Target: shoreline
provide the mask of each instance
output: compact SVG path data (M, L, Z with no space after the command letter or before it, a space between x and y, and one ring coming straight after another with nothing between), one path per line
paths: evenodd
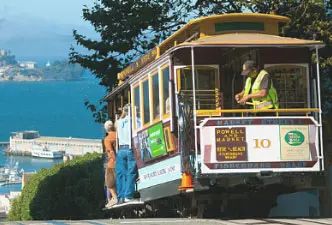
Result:
M27 151L13 151L3 150L7 156L32 156L32 153Z
M80 78L78 79L42 79L34 80L36 79L26 80L4 80L0 79L0 83L24 83L37 82L35 83L40 82L47 82L64 81L78 81L89 80L84 78Z

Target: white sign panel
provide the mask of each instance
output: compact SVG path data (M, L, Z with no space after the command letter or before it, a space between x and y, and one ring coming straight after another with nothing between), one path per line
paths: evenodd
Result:
M275 125L258 125L256 126L250 126L246 127L248 148L249 152L249 156L248 161L253 161L257 162L262 161L280 161L280 147L279 134L278 136L279 130L279 126Z
M318 137L317 126L310 118L281 118L265 119L257 118L236 119L206 119L200 129L200 143L202 160L201 165L202 173L215 173L258 172L265 170L274 171L320 171L320 163L318 159Z
M310 160L309 143L309 131L308 126L287 126L283 125L285 126L280 126L281 154L281 159L284 160Z
M149 166L144 167L140 169L139 170L139 176L140 178L138 184L138 190L140 190L146 188L163 183L164 183L182 178L181 177L181 167L180 156L175 156L175 157L168 159L162 161Z

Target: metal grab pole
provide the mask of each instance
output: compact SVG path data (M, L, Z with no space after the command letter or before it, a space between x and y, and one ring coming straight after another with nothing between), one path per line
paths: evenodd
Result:
M324 169L324 165L323 148L323 134L322 125L323 127L322 118L321 100L321 96L320 79L319 61L318 49L317 45L315 48L316 52L316 61L317 79L317 83L318 99L319 117L319 125L320 143L320 153L321 165L323 171Z
M191 56L192 78L193 102L193 107L194 125L194 133L195 151L195 170L197 173L198 169L198 157L197 159L198 153L197 139L197 135L196 124L197 124L196 117L196 97L195 76L195 64L194 51L194 47L191 47Z

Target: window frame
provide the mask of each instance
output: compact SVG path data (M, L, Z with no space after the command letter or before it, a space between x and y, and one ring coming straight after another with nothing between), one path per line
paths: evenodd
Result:
M150 87L151 83L150 80L150 76L149 74L143 78L140 82L141 92L141 97L140 95L141 101L141 112L142 124L141 128L145 128L149 126L151 123L151 96ZM146 86L150 89L148 90L149 100L149 121L146 122L144 116L145 116L144 111L144 92L143 88L144 84L143 83L147 81L148 82L148 86Z
M139 87L140 99L140 112L141 124L140 128L136 127L136 119L137 118L133 119L132 129L135 135L136 134L141 131L146 129L151 126L160 122L164 123L168 121L172 112L171 111L167 114L163 113L164 109L163 108L163 97L164 99L163 90L163 78L162 71L167 68L169 69L168 81L170 81L171 75L171 62L167 61L147 71L146 71L145 75L140 77L139 79L135 79L135 81L130 84L130 88L131 94L130 93L131 107L131 111L134 112L135 96L134 89ZM152 79L156 74L159 80L158 81L159 88L158 92L159 96L159 103L160 113L159 117L154 119L153 116L154 111L153 106L153 95L155 90L151 87L153 86ZM149 108L150 120L146 122L144 120L144 104L143 87L143 83L148 81L149 95ZM169 104L170 109L171 107L171 97L172 95L169 82L168 83L168 95L170 99ZM134 113L130 114L134 117Z
M305 77L307 81L306 80L307 90L307 107L310 108L311 104L311 93L310 78L309 64L307 63L277 63L275 64L264 64L263 68L266 69L271 67L282 66L288 66L303 67L307 70L306 71ZM277 92L278 94L278 89Z
M158 67L157 69L153 70L152 71L149 76L150 84L150 117L150 121L153 124L160 121L161 119L161 103L160 88L161 90L160 81L160 68ZM156 75L158 78L158 96L157 96L159 99L159 117L155 118L154 117L155 110L154 107L154 99L153 95L155 91L153 87L153 79Z
M170 115L171 112L166 113L166 109L164 109L164 102L165 98L164 93L164 76L162 72L167 68L168 68L168 84L167 82L168 88L168 98L170 99L169 104L170 110L171 108L171 95L170 90L171 92L169 81L170 81L171 73L171 68L169 63L168 63L161 65L159 69L160 77L159 75L160 82L159 93L160 97L160 101L161 107L160 105L160 110L162 117L162 119L167 119L171 116ZM165 105L166 107L166 102Z
M181 89L181 83L180 74L177 73L177 70L183 68L187 67L191 67L193 65L181 65L177 66L174 66L174 70L176 86L175 84L176 91L175 89L176 94L178 94ZM221 78L220 70L220 66L217 64L198 64L200 65L195 65L195 67L199 67L203 66L210 67L217 69L217 74L215 82L217 84L216 86L220 91L220 76Z
M141 83L139 80L138 82L133 84L131 87L131 100L132 104L131 105L131 109L132 115L131 115L133 119L132 129L135 131L136 130L140 130L138 129L142 128L142 123L140 128L136 127L136 121L137 115L135 115L135 97L135 88L138 88L139 95L139 99L140 113L141 115L141 91L140 89Z
M214 89L215 90L217 89L222 95L221 85L221 81L220 83L221 78L220 69L220 65L218 64L198 64L200 65L195 65L195 67L210 67L216 69L217 71L215 79L215 83L216 85ZM177 65L179 66L174 66L174 70L175 78L174 77L175 83L175 91L176 95L178 95L181 89L181 77L178 69L184 68L186 67L190 67L193 65ZM199 115L202 116L219 116L222 114L218 111L220 111L223 104L221 103L217 108L217 104L215 109L196 109ZM211 111L216 111L212 113ZM220 100L223 101L223 99Z

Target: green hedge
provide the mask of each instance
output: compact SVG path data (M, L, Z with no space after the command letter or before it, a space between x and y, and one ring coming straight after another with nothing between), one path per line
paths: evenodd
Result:
M94 153L78 157L65 163L61 163L56 165L50 169L42 169L37 174L33 175L22 191L21 196L13 201L12 207L8 219L11 220L41 220L64 219L82 219L101 218L105 215L101 209L104 207L105 201L103 185L104 184L103 167L101 154Z

